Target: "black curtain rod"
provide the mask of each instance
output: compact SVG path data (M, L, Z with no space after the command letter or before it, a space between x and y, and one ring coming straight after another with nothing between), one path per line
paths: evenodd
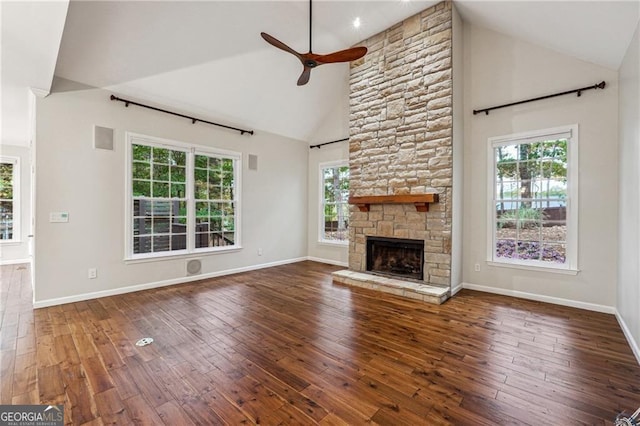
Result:
M111 95L109 100L115 101L119 101L124 103L127 108L130 104L164 113L184 118L191 120L193 124L200 122L232 130L238 131L242 136L245 132L251 135L255 134L253 130L246 130L217 123L201 119L178 113L147 105L136 102L129 100L124 99Z
M484 112L488 115L489 111L530 102L546 99L569 94L577 93L578 98L583 91L594 89L602 89L606 86L605 81L603 81L594 85L581 88L544 96L534 98L511 103L501 105L477 110L472 110L474 115Z
M322 146L326 145L340 142L347 141L350 139L348 138L343 138L345 139L334 140L336 141L327 142L315 145L312 145L308 148L312 149L315 148L319 148L319 150Z

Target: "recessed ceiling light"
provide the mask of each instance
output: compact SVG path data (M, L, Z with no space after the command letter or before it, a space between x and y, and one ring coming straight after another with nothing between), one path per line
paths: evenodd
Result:
M359 28L361 24L360 18L358 17L356 17L353 22L353 26L356 28Z

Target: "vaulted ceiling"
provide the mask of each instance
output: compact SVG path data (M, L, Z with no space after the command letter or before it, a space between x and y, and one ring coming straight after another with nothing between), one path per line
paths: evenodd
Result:
M295 86L302 67L296 58L269 45L259 35L263 30L301 52L308 51L308 1L294 1L92 1L2 2L2 143L16 143L27 140L27 87L50 91L54 72L56 76L223 123L279 134L306 142L319 142L346 137L348 132L348 64L324 65L314 70L307 86ZM640 15L639 0L629 1L518 1L504 2L454 1L465 22L489 28L612 69L619 67ZM349 1L315 0L313 4L313 52L327 53L349 47L432 5L438 1ZM351 23L358 16L362 24L357 30Z

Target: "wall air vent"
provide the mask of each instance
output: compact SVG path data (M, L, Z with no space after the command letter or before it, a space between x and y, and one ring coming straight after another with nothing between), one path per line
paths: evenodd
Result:
M201 272L201 260L199 259L192 259L187 261L186 266L186 272L187 276L191 276L200 274Z

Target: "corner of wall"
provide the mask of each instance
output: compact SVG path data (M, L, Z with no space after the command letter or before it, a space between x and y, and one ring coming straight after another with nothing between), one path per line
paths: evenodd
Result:
M618 250L616 316L635 355L640 364L640 312L638 308L640 304L640 231L639 194L640 173L637 168L640 163L640 22L628 47L619 71L618 135L619 139L618 150Z
M463 232L463 218L464 212L463 208L464 168L464 65L463 57L464 53L464 41L463 22L454 4L452 8L452 14L453 44L452 48L453 64L453 130L452 134L453 162L453 171L452 206L453 210L452 231L452 262L451 279L452 295L461 288L463 278L462 274L463 254L462 246Z
M617 320L622 330L625 337L626 338L637 361L640 365L640 346L634 337L624 319L616 308L615 315Z

